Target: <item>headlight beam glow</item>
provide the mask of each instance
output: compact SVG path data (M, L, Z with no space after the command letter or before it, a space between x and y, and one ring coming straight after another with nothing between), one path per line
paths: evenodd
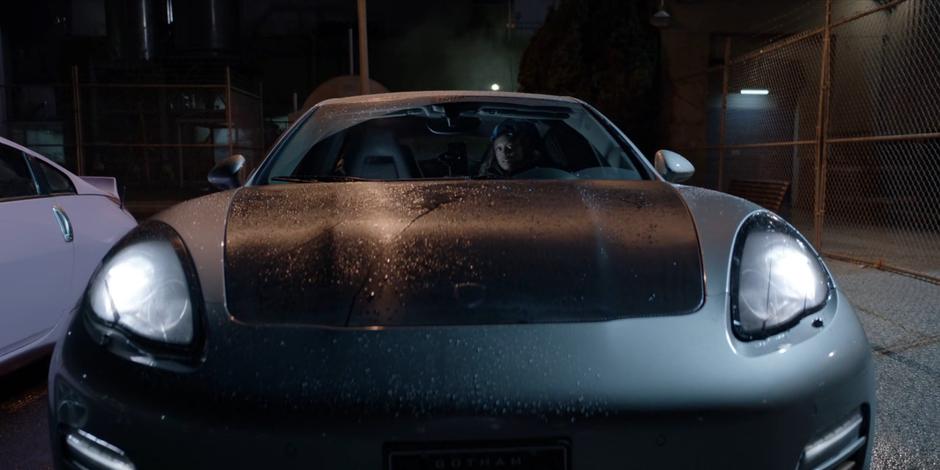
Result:
M101 320L124 328L147 339L173 344L187 344L192 341L194 333L193 317L188 284L182 266L174 248L166 241L144 241L129 245L109 259L91 284L89 295L92 310Z
M743 233L743 247L735 248L740 251L738 264L734 268L739 270L736 281L735 316L736 327L748 338L762 337L785 328L804 313L818 309L827 301L829 290L828 278L818 259L791 228L778 218L770 226L755 223Z

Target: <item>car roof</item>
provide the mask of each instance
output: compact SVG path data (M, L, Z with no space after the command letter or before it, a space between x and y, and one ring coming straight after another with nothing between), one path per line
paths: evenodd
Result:
M0 143L5 144L17 149L43 161L52 165L58 169L63 171L67 171L59 165L53 161L46 157L30 149L4 137L0 136Z
M580 100L572 97L512 92L501 92L466 90L448 91L420 91L371 94L329 99L321 102L318 106L328 106L361 105L416 102L437 101L443 102L458 101L465 99L485 99L489 101L516 102L538 101L571 104L581 104Z

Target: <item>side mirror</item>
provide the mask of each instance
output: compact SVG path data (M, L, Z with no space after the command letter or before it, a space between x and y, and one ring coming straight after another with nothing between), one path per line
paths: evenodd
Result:
M231 189L240 186L239 173L247 160L240 154L235 154L216 164L208 174L208 181L215 187L221 190Z
M690 162L679 154L669 150L660 150L655 153L654 162L655 168L660 175L669 182L678 183L688 180L694 174L695 168Z

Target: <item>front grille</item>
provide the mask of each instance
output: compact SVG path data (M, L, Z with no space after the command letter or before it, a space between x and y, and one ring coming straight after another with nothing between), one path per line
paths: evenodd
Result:
M434 443L396 444L385 446L385 470L432 470L478 468L503 468L517 470L568 470L569 466L569 447L566 441L561 440L553 442L527 442Z

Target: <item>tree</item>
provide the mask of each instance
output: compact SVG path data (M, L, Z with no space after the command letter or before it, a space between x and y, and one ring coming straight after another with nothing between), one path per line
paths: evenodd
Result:
M658 78L660 49L658 31L648 24L648 9L645 0L562 0L548 15L544 24L534 35L521 60L519 75L520 90L527 92L575 96L595 106L625 131L644 152L651 151L656 142L659 102Z

